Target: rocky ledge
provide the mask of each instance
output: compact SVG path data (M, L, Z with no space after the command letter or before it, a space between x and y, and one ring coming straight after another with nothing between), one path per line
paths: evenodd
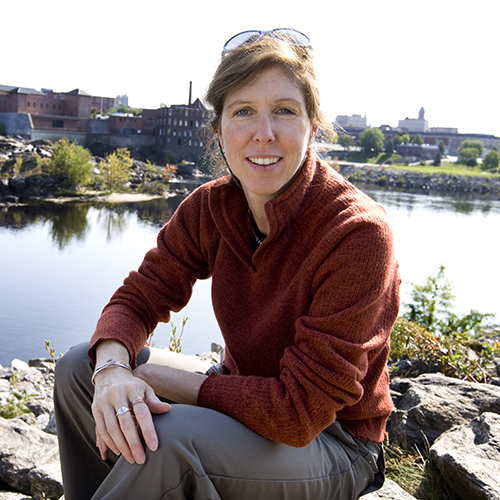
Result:
M500 199L500 178L491 176L468 176L440 174L433 174L409 171L383 166L362 166L346 163L339 163L338 169L343 176L356 185L363 184L407 192L445 194L446 193L474 193L486 196L491 199Z
M438 373L423 373L414 378L392 378L391 391L395 408L388 423L388 441L407 449L414 447L424 450L430 446L430 457L442 472L443 478L462 500L500 500L500 363L495 363L496 374L492 376L490 384L474 383L448 377ZM0 418L0 500L59 499L63 494L57 444L57 431L54 417L52 391L54 378L53 363L49 360L35 359L27 363L15 359L7 368L0 367L0 406L4 415L23 408L26 413L9 419ZM367 500L410 500L414 498L388 479L381 490L362 497ZM204 358L211 362L217 362L219 347L214 344L213 352L203 354Z

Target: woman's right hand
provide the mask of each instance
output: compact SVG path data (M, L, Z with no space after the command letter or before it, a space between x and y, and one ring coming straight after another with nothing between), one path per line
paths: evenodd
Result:
M151 413L165 413L169 411L170 405L159 400L151 387L126 369L118 366L112 366L98 373L95 378L95 390L92 411L96 425L96 444L99 449L103 460L108 459L108 449L112 450L117 455L122 454L129 463L145 463L145 451L140 438L138 429L140 428L146 444L151 451L155 451L158 446L158 439ZM131 410L117 415L117 411L122 407Z

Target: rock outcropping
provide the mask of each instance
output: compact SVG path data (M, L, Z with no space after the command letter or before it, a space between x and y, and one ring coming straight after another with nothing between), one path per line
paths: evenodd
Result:
M392 379L391 388L395 408L388 425L389 441L406 447L417 446L422 451L429 445L432 459L442 471L443 477L461 499L500 500L500 385L472 383L447 377L441 374L424 374L412 379ZM33 360L28 364L15 359L8 368L0 368L0 407L6 416L10 412L27 412L13 418L0 418L0 500L60 499L63 494L52 400L53 364L47 360ZM364 496L362 500L410 500L414 498L388 479L381 490ZM204 356L213 362L218 360L215 352Z

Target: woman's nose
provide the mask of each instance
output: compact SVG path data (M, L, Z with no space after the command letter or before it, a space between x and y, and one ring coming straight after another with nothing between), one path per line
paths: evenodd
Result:
M254 140L258 142L271 142L275 140L275 135L272 121L271 117L266 114L261 114L258 118L255 123L256 128L254 134Z

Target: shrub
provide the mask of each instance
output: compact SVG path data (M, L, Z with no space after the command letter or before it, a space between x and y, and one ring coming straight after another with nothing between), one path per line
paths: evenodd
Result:
M487 153L483 163L483 166L485 170L492 170L497 169L500 165L500 153L496 150L491 150L491 151Z
M412 284L413 289L411 293L412 302L403 305L408 309L402 317L416 323L433 334L448 335L456 332L461 333L473 331L477 334L480 332L482 323L485 318L495 316L489 313L484 314L472 309L468 314L461 317L452 312L455 297L452 292L452 285L445 275L445 266L441 265L437 275L428 277L424 285Z
M472 339L468 333L454 333L448 336L437 336L430 333L424 328L403 318L398 318L391 333L391 347L390 362L396 362L403 359L410 359L419 361L428 372L440 372L447 376L475 382L487 383L489 379L487 371L487 365L500 355L500 346L496 345L492 347Z
M124 147L106 155L106 159L100 162L98 168L100 172L100 177L104 184L112 191L121 185L128 181L133 164L133 160L130 156L130 151Z
M61 183L63 187L72 188L83 186L88 184L91 178L93 166L91 158L90 151L83 147L71 142L65 137L55 143L54 152L51 160L47 165L47 173L61 177Z

